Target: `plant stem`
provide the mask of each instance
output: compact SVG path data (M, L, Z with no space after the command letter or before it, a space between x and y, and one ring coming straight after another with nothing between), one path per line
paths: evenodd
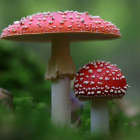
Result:
M99 133L105 134L109 135L109 121L108 106L108 101L106 100L92 100L91 105L91 132L92 134Z

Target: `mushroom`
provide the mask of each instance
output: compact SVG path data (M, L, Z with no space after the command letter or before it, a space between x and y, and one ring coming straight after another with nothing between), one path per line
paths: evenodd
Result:
M121 99L126 93L128 87L129 87L126 82L125 76L122 74L121 70L117 68L115 64L110 64L110 62L100 61L95 61L87 64L82 67L79 71L74 81L74 88L75 96L80 100L84 101L89 100L91 101L91 133L100 133L109 134L109 125L108 106L108 100L119 99Z
M70 82L76 75L76 70L72 59L70 55L70 41L100 40L113 39L122 37L118 28L113 24L111 22L105 21L98 16L88 15L88 12L80 13L76 11L75 12L71 11L67 11L63 12L59 11L57 12L49 12L39 13L31 15L26 18L24 17L19 21L15 21L14 24L4 29L1 35L1 39L4 39L18 41L22 41L45 42L52 42L52 46L51 57L49 60L46 74L45 75L45 80L52 80L52 121L59 125L70 124L71 117L70 110Z

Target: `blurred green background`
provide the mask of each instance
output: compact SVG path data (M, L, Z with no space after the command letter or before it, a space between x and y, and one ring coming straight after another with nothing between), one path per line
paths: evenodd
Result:
M122 35L120 39L104 41L93 41L77 42L71 43L71 55L77 70L84 64L90 61L99 60L109 61L113 64L117 64L117 67L121 69L122 73L125 75L127 82L131 87L123 99L123 101L128 103L131 108L131 105L136 106L132 109L132 116L124 113L126 110L120 107L122 103L115 102L117 106L122 111L118 112L124 117L126 121L121 120L123 126L129 125L128 121L129 122L135 120L135 118L138 123L139 114L135 114L134 110L139 113L140 105L140 95L139 93L140 89L139 82L140 76L139 72L140 66L139 62L140 56L140 43L139 38L140 28L139 24L140 20L139 16L140 10L140 0L119 0L115 1L111 0L97 0L99 1L91 0L53 0L49 1L45 0L23 0L25 1L17 0L0 0L0 31L2 32L3 29L15 21L19 20L23 17L34 14L40 12L45 12L50 11L50 12L62 10L62 11L69 10L77 11L82 12L87 11L94 16L99 15L103 19L107 21L111 21L113 23L119 28ZM32 117L34 112L36 114L41 112L43 117L50 116L43 113L42 109L45 105L46 110L50 113L51 93L51 81L44 81L44 76L46 71L48 60L50 56L51 52L51 43L40 43L18 42L8 41L4 40L0 40L0 87L4 88L12 92L14 96L14 114L17 110L19 115L25 112L18 112L22 108L26 110L25 108L28 108L27 112L26 112L28 120L32 124L36 124L35 128L36 127L41 127L44 125L38 126L39 125L35 123L35 119L30 121L31 115ZM89 127L90 109L90 103L84 107L87 108L86 114L84 120L87 123L83 123L82 130L86 131L90 129ZM9 124L7 128L13 137L15 132L12 133L10 128L11 124L15 124L15 122L17 116L19 122L24 120L23 116L18 115L11 121L10 116L6 118L12 123ZM118 122L116 121L110 126L113 128L120 121L118 116L116 116ZM2 122L6 115L7 116L7 111L3 110ZM20 123L17 123L21 130L19 128L19 134L24 129L25 125L22 129ZM40 121L40 116L35 115L36 120ZM42 132L42 127L40 134L41 135L46 135ZM110 105L110 109L115 106ZM50 129L45 127L45 131ZM76 135L77 139L81 136ZM32 113L29 110L35 111ZM51 129L48 134L52 132ZM29 104L30 108L27 107ZM130 111L130 107L128 110ZM34 130L30 129L35 132ZM119 125L118 128L119 131Z

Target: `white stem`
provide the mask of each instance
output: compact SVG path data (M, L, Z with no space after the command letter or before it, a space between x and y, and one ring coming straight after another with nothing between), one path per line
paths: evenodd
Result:
M109 118L108 105L108 101L106 100L92 100L91 103L91 132L92 134L99 133L105 134L109 135Z
M70 80L73 79L76 74L76 70L71 57L70 54L70 42L68 34L56 34L52 36L52 48L51 57L48 64L47 71L45 77L46 80L52 80L52 122L58 126L70 125L71 119L71 112L70 105L71 107L70 88Z
M66 125L70 126L71 120L71 106L70 89L70 79L67 77L59 77L61 78L57 78L53 80L52 81L52 121L56 126L60 126L61 127Z

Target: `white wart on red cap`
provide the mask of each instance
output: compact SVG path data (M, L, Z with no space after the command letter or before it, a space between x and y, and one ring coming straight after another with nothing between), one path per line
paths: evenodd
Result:
M129 86L127 85L125 77L122 73L120 69L117 68L115 64L110 64L110 62L100 61L95 61L87 64L82 67L77 74L77 75L74 82L74 88L75 96L79 98L79 100L84 100L103 99L108 99L106 100L118 99L122 98L125 94Z
M121 37L121 35L119 29L113 24L111 22L105 21L98 16L96 16L88 15L88 12L81 13L76 11L67 11L63 12L59 11L57 12L47 12L34 14L26 17L27 18L23 17L20 21L15 21L13 25L9 25L8 27L4 29L1 35L1 38L4 39L19 41L29 41L42 42L46 42L51 41L52 37L52 34L57 33L70 33L70 41L94 40L113 39Z

